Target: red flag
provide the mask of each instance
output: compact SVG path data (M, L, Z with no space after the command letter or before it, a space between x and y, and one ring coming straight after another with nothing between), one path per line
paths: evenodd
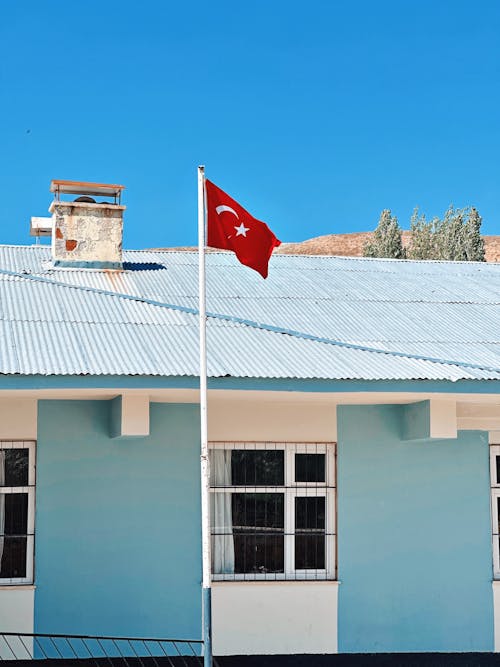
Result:
M268 274L268 263L274 248L282 244L265 223L254 218L240 205L228 195L210 181L206 179L208 237L207 245L216 248L234 251L241 263L255 270L265 278Z

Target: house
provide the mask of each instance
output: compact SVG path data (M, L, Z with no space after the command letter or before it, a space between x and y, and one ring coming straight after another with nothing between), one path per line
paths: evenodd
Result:
M214 652L219 655L359 652L500 651L500 568L499 543L500 465L500 266L494 264L403 261L312 256L274 256L267 281L238 264L231 253L207 253L209 411L212 537ZM192 252L122 251L123 207L120 187L52 181L51 219L32 219L32 234L51 236L51 245L0 246L0 631L192 638L201 638L201 575L197 283L197 254Z

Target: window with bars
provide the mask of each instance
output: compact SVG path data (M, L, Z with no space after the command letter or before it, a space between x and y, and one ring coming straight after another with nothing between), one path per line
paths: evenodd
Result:
M35 443L31 441L0 441L0 585L32 583L33 579L35 464Z
M492 445L490 448L490 464L491 486L492 514L493 552L494 577L500 580L500 445Z
M333 443L210 443L210 492L212 575L215 580L336 579L335 508L335 447Z

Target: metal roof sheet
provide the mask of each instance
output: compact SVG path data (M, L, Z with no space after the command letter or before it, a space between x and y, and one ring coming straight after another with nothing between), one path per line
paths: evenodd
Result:
M266 282L254 272L240 265L231 253L207 254L207 308L212 314L208 323L208 368L210 376L343 379L500 379L500 265L477 263L421 262L334 257L274 255ZM0 246L0 372L6 374L56 374L197 376L198 371L197 254L189 251L125 251L123 272L53 268L48 246Z

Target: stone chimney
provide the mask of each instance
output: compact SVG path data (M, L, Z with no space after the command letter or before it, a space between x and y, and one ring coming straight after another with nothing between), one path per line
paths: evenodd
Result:
M124 186L57 180L52 180L50 190L56 195L48 211L52 214L52 257L55 266L81 268L122 269L122 261L123 213L126 207L121 205L121 194ZM73 201L62 201L61 196L78 195ZM111 199L114 201L96 201L95 197Z

